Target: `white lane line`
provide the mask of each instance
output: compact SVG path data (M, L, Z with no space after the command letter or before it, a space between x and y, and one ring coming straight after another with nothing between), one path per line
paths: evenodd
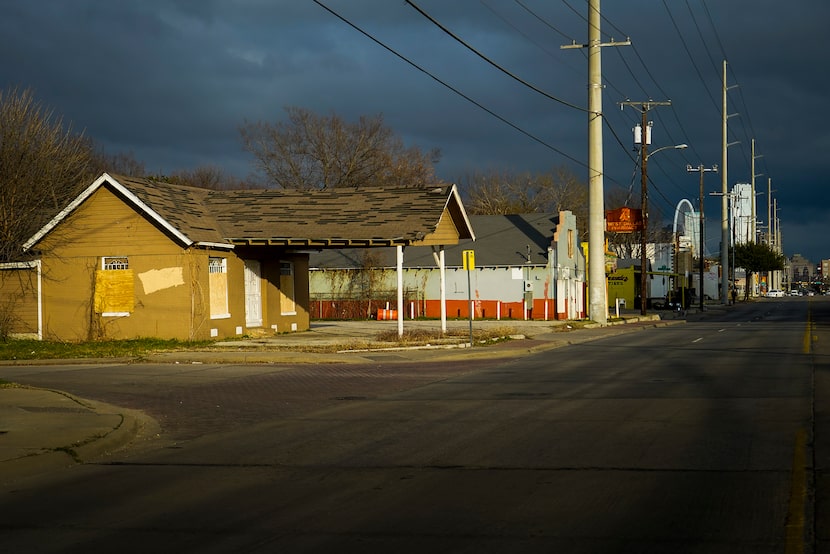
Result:
M691 342L695 343L699 342L703 340L703 337L700 337L696 339Z

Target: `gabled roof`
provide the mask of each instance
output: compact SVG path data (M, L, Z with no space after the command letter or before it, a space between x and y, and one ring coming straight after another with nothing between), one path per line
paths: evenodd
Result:
M267 190L216 191L104 173L24 244L24 251L31 248L102 187L106 187L148 218L184 246L205 246L232 248L236 245L262 245L319 247L407 245L429 241L448 217L459 239L474 239L474 234L455 185L443 185L427 188L378 189L374 188L297 191Z
M206 201L228 240L234 244L267 244L323 247L334 246L369 246L401 244L405 245L427 240L435 231L442 217L452 217L461 239L474 239L472 228L464 211L455 185L442 185L424 189L412 188L383 189L379 188L335 189L311 191L255 190L227 191L210 194Z
M102 187L106 187L147 217L184 246L190 246L197 243L201 244L231 247L222 237L210 214L205 210L202 201L208 190L167 184L162 185L146 179L137 179L104 173L80 194L34 235L23 244L23 251L28 250L43 238Z
M462 266L462 250L475 249L475 266L480 267L508 267L525 265L530 258L530 264L543 265L547 263L547 250L552 244L554 233L559 223L559 213L532 213L512 215L473 215L468 217L477 234L475 242L465 240L456 245L448 245L445 249L445 258L447 267ZM315 268L353 268L361 266L361 255L357 249L340 249L311 254L310 265ZM413 268L436 268L432 248L416 246L406 247L404 258L404 267ZM396 263L394 251L388 250L377 252L379 264L384 267L394 267Z

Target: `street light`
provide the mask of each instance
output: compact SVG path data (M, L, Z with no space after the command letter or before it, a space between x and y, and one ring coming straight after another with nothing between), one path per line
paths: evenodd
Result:
M650 134L646 131L646 135L642 141L641 150L641 203L643 227L641 238L641 281L640 285L641 315L646 315L647 311L647 258L646 251L648 222L647 163L649 158L653 155L659 152L670 149L684 149L689 146L686 144L680 144L672 146L666 146L658 148L649 154L647 152L648 139Z

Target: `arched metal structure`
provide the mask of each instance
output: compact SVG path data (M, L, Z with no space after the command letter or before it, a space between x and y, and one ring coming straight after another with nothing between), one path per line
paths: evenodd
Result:
M681 213L681 208L685 203L689 209L688 211L694 213L694 209L690 201L686 199L682 199L678 204L675 210L674 220L673 225L673 235L677 236L678 213ZM684 234L686 231L686 224L684 219L683 224L683 228Z
M679 276L679 269L678 258L679 254L678 233L678 217L682 212L685 216L682 219L683 235L687 234L687 223L688 219L685 214L690 213L695 214L693 206L688 199L681 199L675 210L672 233L673 231L674 253L672 264L672 273L676 275L672 279L672 289L674 293L677 286L677 279ZM688 211L684 210L684 205L688 207Z

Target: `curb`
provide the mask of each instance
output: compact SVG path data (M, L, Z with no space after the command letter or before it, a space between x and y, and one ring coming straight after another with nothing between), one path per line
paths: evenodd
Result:
M118 425L99 434L76 440L69 444L47 448L18 457L1 461L2 475L0 483L5 484L61 469L68 469L75 466L98 461L119 451L134 443L140 438L150 438L158 436L161 428L154 419L137 410L123 408L101 402L79 398L61 391L32 387L24 387L29 390L51 393L67 398L97 415L121 416Z

